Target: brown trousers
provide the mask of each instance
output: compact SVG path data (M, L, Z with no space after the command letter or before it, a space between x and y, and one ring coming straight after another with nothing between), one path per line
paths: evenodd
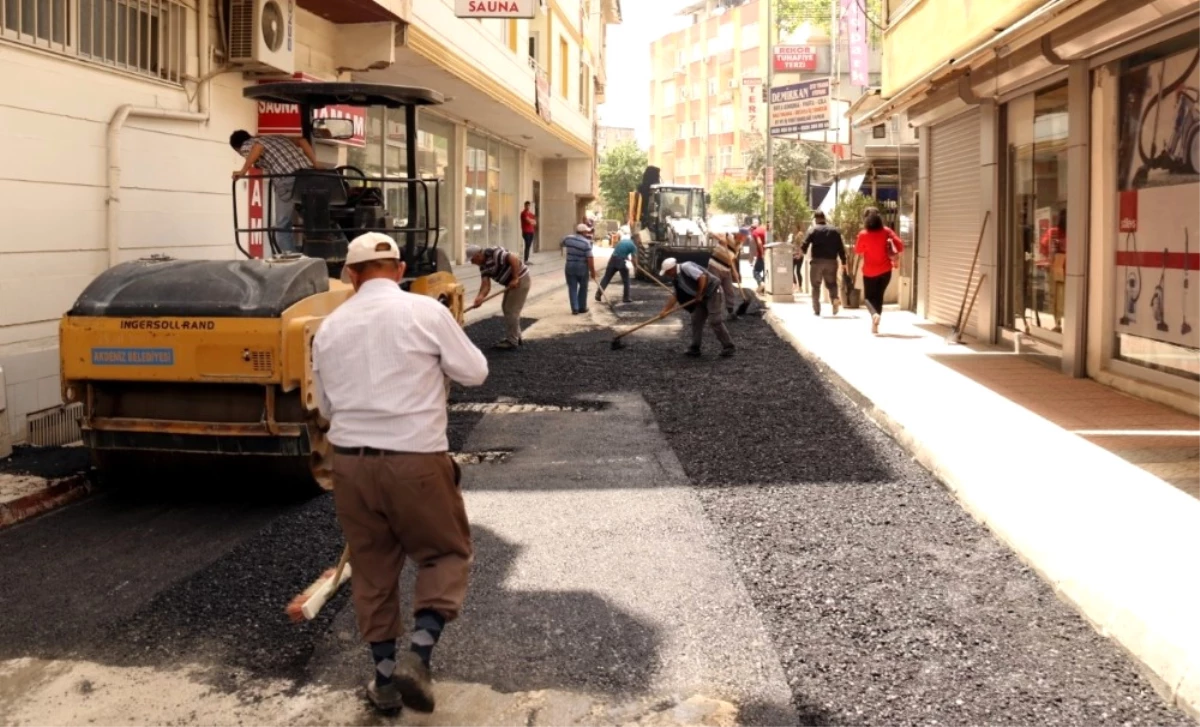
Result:
M396 639L402 632L399 592L399 580L406 556L418 564L413 611L432 609L449 621L457 617L465 597L473 551L470 531L455 466L447 453L370 456L334 454L334 497L337 516L350 548L352 596L360 633L368 643Z

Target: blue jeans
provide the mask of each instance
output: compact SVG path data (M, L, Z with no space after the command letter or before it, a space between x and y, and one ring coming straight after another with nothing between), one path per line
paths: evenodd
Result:
M290 194L286 196L276 189L274 204L274 219L271 226L275 228L274 239L281 253L297 252L292 226L292 215L295 204Z
M587 311L587 300L590 273L586 266L568 265L565 270L569 301L573 314Z

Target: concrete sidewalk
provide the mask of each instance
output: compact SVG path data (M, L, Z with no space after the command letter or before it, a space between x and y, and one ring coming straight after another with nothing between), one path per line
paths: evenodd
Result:
M834 318L827 303L822 318L815 317L805 294L794 303L771 304L767 320L952 491L965 509L986 525L1084 615L1098 631L1120 643L1147 670L1160 693L1194 717L1200 718L1200 579L1194 577L1200 545L1200 501L1196 497L1195 453L1200 442L1200 425L1196 418L1127 396L1091 381L1073 380L1005 350L983 346L951 346L944 342L945 332L910 313L886 310L880 336L872 336L866 310L844 311Z

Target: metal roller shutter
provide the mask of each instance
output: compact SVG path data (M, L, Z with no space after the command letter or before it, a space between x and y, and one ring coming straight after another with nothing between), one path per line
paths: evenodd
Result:
M977 108L931 128L930 146L929 262L928 317L939 324L954 325L961 307L979 234L981 199L980 140L980 115ZM975 324L979 304L977 300L975 309L963 329L972 335L978 334ZM977 266L975 278L980 274Z

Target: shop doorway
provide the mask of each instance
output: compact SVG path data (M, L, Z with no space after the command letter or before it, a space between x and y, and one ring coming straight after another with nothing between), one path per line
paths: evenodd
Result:
M1057 354L1061 349L1065 314L1066 264L1068 251L1067 208L1068 191L1067 142L1068 125L1067 86L1063 83L1014 100L1007 106L1007 135L1008 214L1005 251L1005 327L1027 335L1050 346Z

